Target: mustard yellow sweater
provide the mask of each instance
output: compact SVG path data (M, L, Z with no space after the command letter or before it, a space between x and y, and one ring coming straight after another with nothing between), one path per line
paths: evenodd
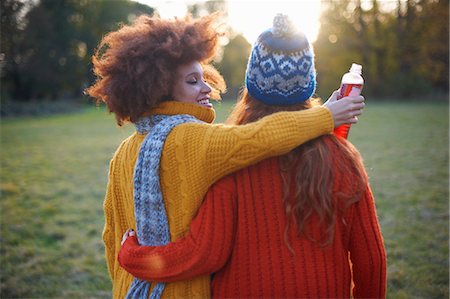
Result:
M161 186L170 228L171 240L176 240L188 231L190 222L195 215L209 187L221 177L272 156L285 154L300 144L324 134L332 132L334 122L327 108L319 107L297 112L280 112L264 118L257 122L241 126L211 125L215 117L215 111L192 103L165 102L152 110L149 114L191 114L207 124L189 123L176 126L167 137L162 154L160 174ZM129 228L136 229L133 196L133 172L138 154L145 135L134 133L120 144L110 164L109 177L104 205L105 223L103 234L108 268L113 284L113 298L123 298L126 294L133 277L118 265L117 258L123 233ZM163 294L163 298L210 298L210 276L202 276L194 279L167 284Z

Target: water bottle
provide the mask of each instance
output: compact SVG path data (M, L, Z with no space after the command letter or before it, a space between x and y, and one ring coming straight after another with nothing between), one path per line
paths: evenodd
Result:
M362 76L361 77L362 71L362 66L358 64L353 63L348 73L344 74L342 78L340 90L338 97L338 100L344 97L349 96L356 96L360 95L364 84L364 80ZM351 124L344 124L334 129L334 134L343 138L347 139Z

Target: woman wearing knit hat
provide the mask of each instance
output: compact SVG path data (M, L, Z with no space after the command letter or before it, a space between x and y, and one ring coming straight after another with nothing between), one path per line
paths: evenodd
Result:
M120 265L141 280L172 282L212 273L212 296L223 298L350 298L353 290L353 298L385 298L386 278L386 255L368 180L359 152L347 141L333 135L325 135L306 143L279 157L269 158L226 177L214 184L207 194L203 203L186 236L165 246L140 246L133 231L127 232L118 257ZM240 101L230 117L231 123L248 126L268 115L287 110L311 111L318 104L311 97L314 91L316 76L312 49L304 35L294 30L285 16L277 16L272 29L262 33L253 47L246 72L246 88Z

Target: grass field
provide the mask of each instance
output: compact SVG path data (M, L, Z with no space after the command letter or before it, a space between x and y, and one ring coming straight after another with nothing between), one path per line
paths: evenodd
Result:
M113 118L102 109L90 108L79 113L43 118L24 118L1 120L1 172L0 176L1 246L0 268L1 274L1 298L109 298L111 287L104 262L101 235L103 224L102 204L106 182L109 160L121 140L134 131L131 126L120 129L115 126ZM361 150L375 196L378 213L388 255L388 298L448 298L449 294L449 238L449 180L449 142L448 103L423 104L389 103L375 103L369 102L359 123L352 128L349 139ZM218 119L222 120L231 107L226 102L218 107Z

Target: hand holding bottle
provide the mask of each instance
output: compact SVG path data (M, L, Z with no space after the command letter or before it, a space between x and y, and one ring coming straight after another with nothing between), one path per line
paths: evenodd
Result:
M349 72L343 75L341 83L341 86L339 91L338 100L343 98L347 96L353 97L360 96L364 84L364 80L361 75L362 71L362 66L358 64L353 63L351 67ZM334 134L347 139L350 128L351 123L347 123L338 127L334 130Z
M362 110L365 105L364 100L366 99L362 96L351 97L345 97L339 100L338 99L339 94L339 90L336 90L323 105L325 107L331 112L333 119L334 123L334 127L336 128L345 124L352 124L357 123L358 119L357 116L362 115Z

